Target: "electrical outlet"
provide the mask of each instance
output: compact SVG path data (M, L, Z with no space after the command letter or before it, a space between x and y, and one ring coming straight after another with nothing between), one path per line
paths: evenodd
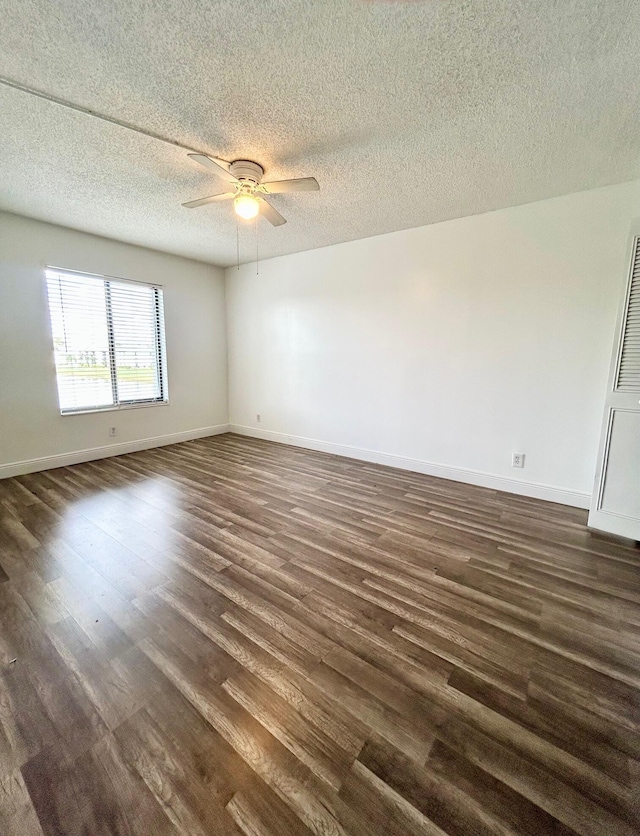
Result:
M110 428L109 426L109 436L111 437L115 437L116 435L116 428L115 426L111 426Z
M256 416L256 420L259 424L261 421L261 414L257 414Z
M512 467L520 468L524 468L525 457L525 453L512 453Z

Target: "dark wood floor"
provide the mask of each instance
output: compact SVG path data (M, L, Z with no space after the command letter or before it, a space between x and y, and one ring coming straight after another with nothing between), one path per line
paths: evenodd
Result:
M292 834L564 834L638 834L640 818L640 550L587 533L583 511L265 442L226 435L0 482L0 832L3 836L129 834L288 836Z

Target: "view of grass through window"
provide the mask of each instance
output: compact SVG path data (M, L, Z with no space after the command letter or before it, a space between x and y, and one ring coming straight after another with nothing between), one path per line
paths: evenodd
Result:
M163 301L161 289L155 286L47 269L47 285L60 408L64 412L166 401Z

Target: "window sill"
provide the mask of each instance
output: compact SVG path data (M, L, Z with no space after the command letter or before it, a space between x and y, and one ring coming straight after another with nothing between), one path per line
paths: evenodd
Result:
M164 401L148 402L139 403L123 404L119 405L72 410L61 410L60 413L63 416L69 416L100 413L134 409L157 407L165 406L169 405L169 400Z

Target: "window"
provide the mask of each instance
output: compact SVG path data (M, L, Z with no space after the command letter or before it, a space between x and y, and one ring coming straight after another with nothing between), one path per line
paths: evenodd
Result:
M60 408L63 413L167 402L163 301L161 288L154 285L47 268L46 276Z

